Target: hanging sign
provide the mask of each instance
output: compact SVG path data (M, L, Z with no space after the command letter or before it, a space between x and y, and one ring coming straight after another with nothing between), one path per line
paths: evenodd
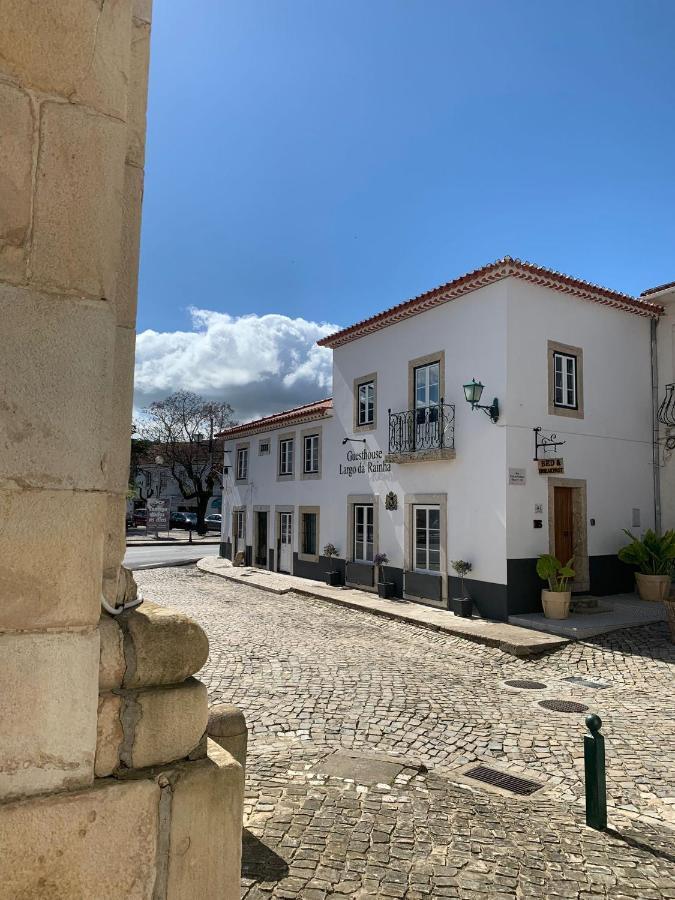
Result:
M564 458L555 458L545 458L537 460L539 474L545 475L560 474L564 474Z

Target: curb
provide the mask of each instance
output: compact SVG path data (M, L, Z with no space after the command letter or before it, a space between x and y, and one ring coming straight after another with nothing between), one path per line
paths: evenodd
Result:
M253 586L260 590L279 596L291 592L346 608L415 626L427 630L463 639L471 642L498 649L508 655L520 658L549 654L558 650L570 643L570 639L562 638L548 647L539 645L515 644L501 638L464 630L459 627L447 628L441 625L420 620L402 611L398 612L363 606L348 599L323 595L295 585L284 588L277 588L253 582ZM208 567L208 562L212 561L213 557L206 557L197 561L197 568L208 574L223 578L235 583L241 583L240 579L229 575L224 571L214 571Z
M191 543L187 540L146 540L144 541L135 541L130 543L126 543L126 548L156 546L169 546L173 547L192 546L198 547L203 546L217 546L221 542L216 540L193 542Z

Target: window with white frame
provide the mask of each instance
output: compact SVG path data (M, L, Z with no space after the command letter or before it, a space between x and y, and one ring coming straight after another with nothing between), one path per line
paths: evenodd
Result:
M316 513L302 513L301 520L301 554L308 556L317 556L318 531L317 524L318 517Z
M372 424L375 419L375 385L374 381L368 381L358 385L358 408L357 423L359 426Z
M293 475L293 446L294 442L292 438L279 440L279 475Z
M261 440L259 443L259 455L268 455L270 452L270 440Z
M246 510L236 510L235 512L234 535L236 544L242 546L245 544L246 530Z
M414 553L414 566L416 572L440 572L440 507L436 505L415 505L413 509L414 525L413 529Z
M577 409L577 358L573 355L555 351L553 355L554 395L554 405L570 409Z
M374 506L370 504L355 504L353 508L354 524L354 537L353 558L354 562L372 562L374 555Z
M319 434L305 436L304 441L304 468L303 470L305 474L319 473Z
M248 474L248 447L244 447L237 450L236 463L236 480L243 481L247 480Z

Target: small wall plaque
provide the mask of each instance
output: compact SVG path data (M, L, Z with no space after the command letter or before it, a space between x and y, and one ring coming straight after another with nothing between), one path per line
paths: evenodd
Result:
M396 494L392 490L385 496L385 508L390 511L398 509L398 499Z
M564 462L563 458L550 458L539 459L537 462L539 474L545 475L560 474L564 474Z
M509 485L526 485L526 470L523 468L509 468Z
M534 505L534 509L535 515L539 515L543 514L543 504L538 503Z

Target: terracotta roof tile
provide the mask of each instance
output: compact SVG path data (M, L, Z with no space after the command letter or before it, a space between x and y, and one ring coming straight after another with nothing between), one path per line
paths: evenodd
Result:
M663 314L663 308L657 304L635 298L627 294L608 289L550 269L506 256L496 261L467 273L453 280L339 331L318 341L319 345L333 348L371 333L504 278L511 276L559 290L579 297L643 316L655 317Z
M263 431L273 430L283 425L298 422L310 421L325 416L332 408L332 398L325 399L270 415L250 422L234 426L221 432L216 436L227 439Z
M667 289L675 287L675 281L671 281L671 282L659 285L643 291L641 292L640 296L643 297L660 292Z

